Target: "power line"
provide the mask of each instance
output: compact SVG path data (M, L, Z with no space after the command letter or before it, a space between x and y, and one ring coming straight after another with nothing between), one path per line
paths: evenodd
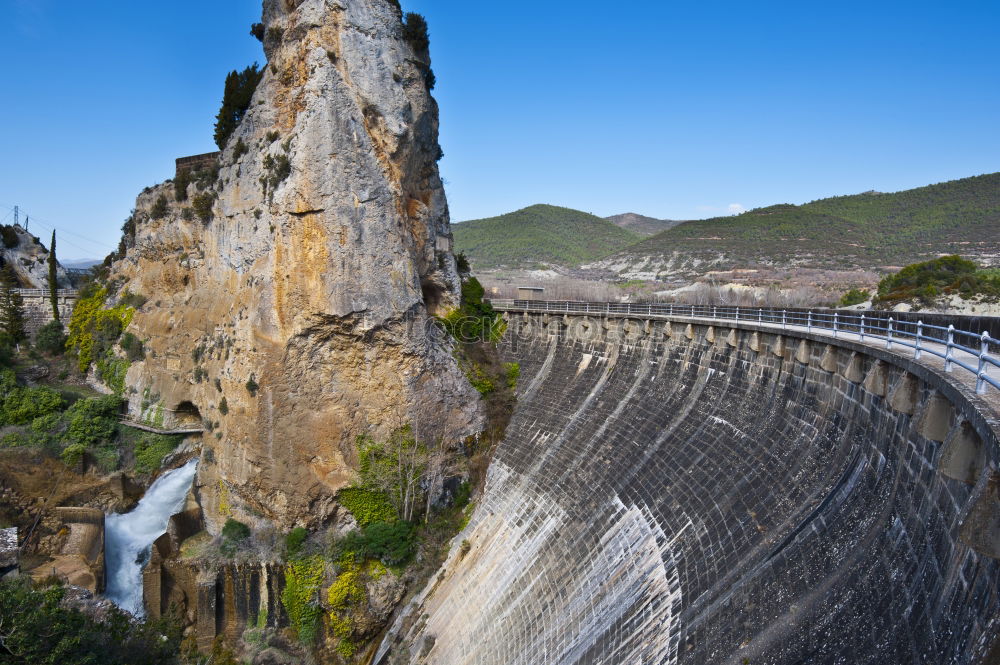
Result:
M60 237L65 243L78 250L90 255L97 253L113 251L114 247L60 227L49 221L35 215L36 224L40 226L44 232L50 232L55 230ZM71 240L66 239L67 235L81 242L88 243L91 247L83 247ZM2 205L2 206L15 213L15 220L18 211L20 210L19 206L12 206ZM8 213L3 220L10 216L11 212Z

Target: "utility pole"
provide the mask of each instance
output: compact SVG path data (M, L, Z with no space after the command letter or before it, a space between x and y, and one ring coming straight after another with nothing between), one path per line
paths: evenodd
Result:
M27 233L28 229L29 221L30 217L27 215L26 214L24 229Z
M14 224L15 226L19 225L19 208L16 204L14 207Z

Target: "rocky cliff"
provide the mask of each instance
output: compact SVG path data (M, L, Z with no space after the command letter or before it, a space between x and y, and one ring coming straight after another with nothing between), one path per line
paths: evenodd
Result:
M197 483L209 528L215 531L229 514L249 522L261 516L286 526L320 521L335 511L334 493L351 481L355 437L366 432L381 437L407 422L432 435L455 441L479 428L478 397L460 372L445 341L434 330L432 315L458 305L459 282L452 253L447 204L436 164L439 157L437 107L428 90L429 64L426 43L405 39L399 4L390 0L265 0L263 15L267 63L247 114L221 154L218 176L190 184L169 181L140 194L123 255L112 265L111 282L148 300L135 314L130 331L145 341L147 356L128 370L127 394L131 416L167 427L185 421L206 423L205 449Z
M22 288L45 289L49 288L49 252L39 239L19 225L4 226L3 238L4 242L0 247L0 266L9 264L13 269ZM71 284L67 273L61 265L57 265L57 280L59 288L69 288Z

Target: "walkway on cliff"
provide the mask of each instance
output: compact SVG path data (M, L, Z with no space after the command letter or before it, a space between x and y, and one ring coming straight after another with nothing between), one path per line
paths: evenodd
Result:
M204 428L196 426L184 426L171 429L160 428L149 424L125 419L121 419L120 424L124 426L148 432L164 435L173 435L204 434Z
M984 332L978 335L961 330L960 317L956 316L954 325L947 327L895 320L890 312L872 314L843 310L780 310L776 309L658 304L493 300L492 305L498 311L635 318L697 323L771 332L789 332L797 335L848 341L869 348L883 350L924 366L945 377L981 408L981 412L993 428L1000 428L1000 341Z

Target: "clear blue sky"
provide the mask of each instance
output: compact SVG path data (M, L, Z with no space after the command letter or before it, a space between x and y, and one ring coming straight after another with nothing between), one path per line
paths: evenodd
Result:
M875 189L889 191L1000 170L1000 4L994 0L838 2L607 2L403 0L404 9L427 15L442 118L443 170L454 221L493 215L542 201L607 215L626 211L682 219L724 214L731 205L751 207ZM212 129L226 71L264 58L259 45L247 32L260 13L260 3L252 0L149 2L38 0L0 0L0 25L4 25L0 218L16 203L33 218L33 229L47 241L50 227L59 227L62 259L101 257L117 244L121 224L142 187L171 177L174 157L213 150Z

